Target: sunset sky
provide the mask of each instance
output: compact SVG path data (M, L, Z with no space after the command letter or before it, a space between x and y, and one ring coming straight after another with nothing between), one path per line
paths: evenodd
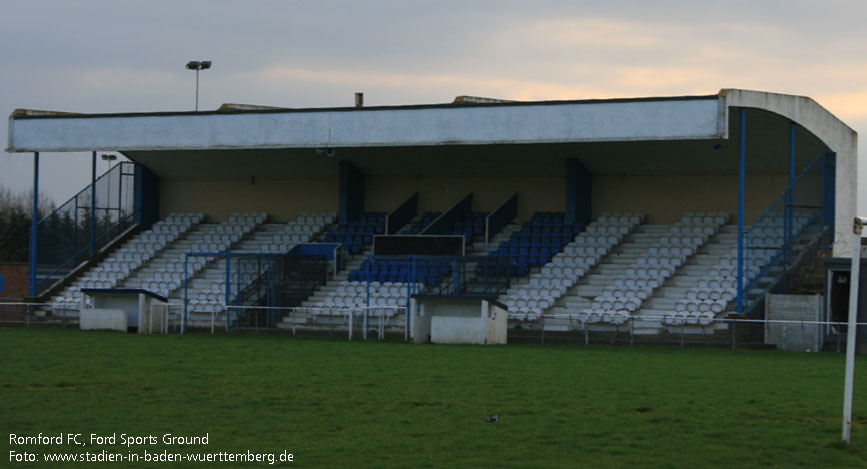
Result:
M867 122L867 1L613 1L314 1L25 1L0 0L0 113L7 117L16 108L85 112L185 111L194 108L194 73L184 69L187 60L213 60L213 68L201 74L200 109L213 109L226 102L293 107L349 106L354 92L364 91L366 106L449 102L459 94L519 100L576 99L711 94L722 88L741 88L810 96L863 135ZM90 154L46 154L42 161L42 189L59 204L90 181ZM32 185L32 154L0 155L0 186L23 193ZM861 143L859 181L867 174L866 143ZM858 193L861 210L867 210L867 190L862 183ZM5 149L8 127L3 125L0 133Z

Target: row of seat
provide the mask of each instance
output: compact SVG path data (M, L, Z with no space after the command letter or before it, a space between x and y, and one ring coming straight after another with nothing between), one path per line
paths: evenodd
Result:
M489 213L487 212L468 212L462 220L458 220L455 224L453 229L453 233L463 235L470 241L474 236L480 236L485 233L486 219Z
M265 232L248 242L254 246L247 246L247 250L276 254L286 253L300 243L308 242L317 235L328 225L334 222L336 214L332 212L305 212L298 215L296 219L283 225L279 232L269 235ZM226 281L222 279L211 282L210 286L196 292L197 298L191 302L191 309L207 312L214 310L221 313L224 309ZM234 266L231 282L230 301L264 273L267 265L254 262L243 262Z
M408 293L408 288L413 288L413 285L405 282L395 282L387 281L383 282L375 281L368 282L364 281L342 281L335 289L334 293L337 295L351 295L362 294L366 295L368 291L372 294L397 297L406 297ZM414 286L420 289L422 284L418 283Z
M549 308L594 265L612 249L644 219L638 214L615 214L605 213L595 222L588 225L586 231L579 234L547 263L536 274L532 274L527 283L515 285L499 300L508 306L511 320L535 320L545 310ZM610 226L618 229L609 230ZM600 235L594 233L606 233Z
M251 225L255 226L264 223L268 217L267 213L263 212L256 212L250 213L236 212L229 215L227 219L228 224L235 225Z
M410 227L400 233L409 235L418 234L425 228L429 225L437 218L443 213L441 212L427 211L429 212L424 212L419 220L410 223Z
M627 267L624 274L614 279L612 283L604 288L602 294L593 299L591 311L615 309L633 313L641 307L642 301L650 297L655 289L661 286L689 256L693 255L701 245L723 225L727 219L727 214L685 213L681 220L670 227L665 235ZM678 245L670 245L671 237L676 237L682 243ZM689 232L688 236L682 235Z
M52 303L59 304L80 304L82 295L81 288L113 288L129 276L131 272L137 269L166 247L202 221L204 217L201 213L187 214L171 213L164 220L156 222L150 229L141 233L110 254L97 266L87 271L75 281L52 299Z
M203 239L192 244L189 252L212 252L216 253L228 251L231 246L239 241L245 235L255 230L257 226L267 220L267 214L260 212L258 213L234 213L214 228L214 233L220 233L217 243L214 238L212 233L210 243L205 243ZM181 261L180 256L177 261L168 263L155 272L151 278L144 283L153 292L167 297L182 286L184 278L183 271L178 272L178 268L184 269L177 264ZM187 263L187 278L193 278L212 261L214 257L189 256ZM198 304L194 304L192 310L197 311ZM186 258L185 254L181 255Z
M702 225L711 226L721 226L727 224L730 214L722 212L687 212L681 217L680 222L685 225L698 226Z
M414 265L410 265L407 261L374 259L363 261L359 268L350 272L349 281L403 282L407 282L413 279L426 285L437 285L441 278L451 273L452 265L451 260L421 260L415 261Z
M302 225L314 225L322 227L332 224L336 220L337 214L333 212L303 212L296 217L295 224ZM285 228L289 231L292 222Z
M201 223L204 221L204 213L200 212L178 213L172 212L163 220L157 222L154 226L154 228L162 224L188 224L193 225ZM158 233L160 231L155 229Z
M381 234L385 233L385 219L387 214L383 212L363 212L358 219L339 224L336 228L325 233L324 242L333 243L339 243L344 245L344 252L351 254L358 254L362 251L364 246L372 244L374 234Z
M666 315L663 319L663 324L671 326L683 326L687 325L694 326L709 326L713 324L717 313L710 311L678 311L670 315Z
M711 298L701 299L696 298L692 299L686 299L678 300L675 304L675 310L682 312L698 312L702 313L709 312L716 314L720 314L725 311L728 301L720 298L716 299L709 299Z
M375 296L359 295L346 295L342 296L334 295L327 295L323 301L323 307L328 308L357 308L371 306L402 306L406 304L406 299L397 297L379 295Z
M389 316L393 315L394 308L405 306L408 293L412 291L420 291L423 285L417 283L413 284L402 282L385 282L373 281L369 282L357 281L345 281L338 284L336 288L323 297L318 306L320 308L336 309L355 308L364 308L370 306L388 306L393 308L386 314Z
M625 324L632 319L632 314L624 310L606 309L596 309L594 310L583 310L575 313L554 315L555 318L577 322L584 326L591 324L613 325L618 326Z
M537 211L532 214L530 219L522 224L522 231L525 229L531 229L534 227L549 227L553 228L568 227L576 227L582 224L579 222L570 222L566 221L565 212L557 211Z
M720 314L727 310L729 304L737 297L738 251L735 246L730 246L717 263L706 275L697 280L697 286L688 289L685 294L686 298L676 303L676 310L686 316L711 313ZM784 243L782 232L785 221L783 214L770 214L750 227L747 248L745 252L743 271L744 278L743 283L745 287L760 274L763 268L778 254ZM799 232L811 221L809 213L796 212L793 218L793 232Z

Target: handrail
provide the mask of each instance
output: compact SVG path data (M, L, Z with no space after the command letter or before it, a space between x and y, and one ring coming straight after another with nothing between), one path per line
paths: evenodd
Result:
M86 244L83 248L76 252L51 272L43 276L41 281L37 275L36 287L37 288L49 279L55 274L62 270L86 251L89 251L90 247L96 245L98 241L100 241L109 235L110 231L107 231L102 234L92 241L94 242ZM135 211L123 220L133 219L134 220L139 211ZM117 236L121 236L137 225L134 223Z
M786 196L788 195L792 187L800 181L806 174L817 162L830 154L831 152L823 151L791 182L778 198L775 199L768 207L750 226L744 233L746 235L750 233L765 217L771 213L771 209Z
M786 247L791 244L793 240L799 237L815 220L819 215L819 211L810 218L808 222L803 225L801 229L794 233L789 242L784 245L752 279L747 284L743 290L747 291L754 286L765 273L773 267L783 254Z
M56 275L66 277L88 258L93 256L100 250L135 226L135 221L141 211L132 204L135 183L124 178L135 176L135 164L128 162L122 162L112 167L65 202L37 221L35 228L31 228L30 237L36 245L36 255L32 260L31 293L36 296L45 293L46 285L54 285ZM105 186L106 192L100 208L92 205L97 192L103 193L101 184ZM45 265L51 272L39 274L39 265ZM48 241L60 238L62 241L49 246ZM88 213L79 217L83 209ZM91 233L86 232L89 225ZM117 184L112 183L116 177ZM99 217L94 216L98 211Z
M86 186L59 206L49 214L36 222L41 223L51 216L58 212L62 208L77 198L86 191L108 175L117 168L121 176L124 176L122 169L118 169L125 165L129 165L134 166L134 164L130 162L121 162L109 169L91 183ZM103 210L106 208L102 208L99 210Z
M762 228L761 224L774 210L782 205L784 212L789 213L786 217L792 217L788 210L793 207L789 200L796 185L821 161L833 154L827 151L822 151L801 171L799 175L790 182L784 190L749 227L740 234L745 241L742 249L744 266L749 265L750 241L753 231L758 228ZM792 228L789 221L785 222L785 234L783 243L780 247L760 269L758 273L745 279L737 297L746 301L748 291L756 285L759 281L771 268L777 264L781 257L790 250L796 238L802 235L807 228L812 225L820 214L822 210L818 210L810 216L808 221L802 225L796 233L790 233ZM740 270L745 273L745 270Z

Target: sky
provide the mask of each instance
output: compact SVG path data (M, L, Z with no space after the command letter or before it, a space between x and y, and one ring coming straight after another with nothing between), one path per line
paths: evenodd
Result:
M714 94L722 88L740 88L810 96L862 135L867 129L867 6L863 0L637 1L432 1L394 0L368 1L80 0L74 1L0 0L0 113L7 117L17 108L93 113L109 112L188 111L195 106L195 73L183 68L189 60L212 60L213 68L200 74L200 110L214 109L224 102L293 107L352 106L356 90L365 92L365 105L392 105L451 102L459 94L518 100L581 99ZM90 182L90 154L42 154L39 189L59 205ZM17 192L30 191L33 178L33 154L0 154L0 187ZM867 142L859 150L859 182L867 178ZM867 187L859 187L859 207L867 211ZM0 139L7 147L9 126L0 126ZM109 163L100 161L100 174Z

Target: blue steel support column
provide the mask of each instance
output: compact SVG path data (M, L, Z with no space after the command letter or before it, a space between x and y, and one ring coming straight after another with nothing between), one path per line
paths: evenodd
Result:
M785 257L787 269L791 265L792 255L792 243L794 216L793 218L794 195L795 169L795 158L796 154L795 145L795 124L793 121L790 125L790 134L789 175L789 187L787 196L785 216L785 232L784 236L785 242Z
M231 289L231 266L230 259L231 257L229 253L225 253L226 261L226 285L225 298L226 332L230 331L229 321L230 323L229 314L230 293Z
M116 212L117 214L117 226L123 222L122 212L123 202L123 177L124 175L123 170L124 164L119 162L117 166L118 172L118 194L117 201L118 203ZM120 234L120 232L117 233Z
M189 262L189 253L186 253L184 259L184 310L183 325L182 330L186 330L187 325L188 313L188 304L189 282L188 270Z
M737 292L737 312L740 316L744 313L743 308L743 304L744 294L743 290L744 284L744 232L745 186L745 171L746 109L741 107L740 118L740 140L739 161L738 204L738 241Z
M73 235L74 239L73 240L73 246L75 247L75 251L78 252L79 250L79 243L78 245L79 237L79 231L78 227L79 227L78 221L79 201L78 195L74 196L74 205L74 220L73 228L74 226Z
M272 256L269 254L266 259L267 260L266 275L266 303L269 308L267 311L267 319L268 327L271 328L272 327L271 320L271 311L270 307L272 307L272 281L271 277L272 271Z
M89 242L89 256L92 260L95 254L94 250L95 242L96 209L96 188L95 186L97 170L97 151L92 151L92 176L90 189L91 195L90 225L89 230L90 237Z
M36 297L36 280L37 258L37 238L38 232L37 228L38 222L38 185L39 179L38 175L39 167L39 153L34 151L34 173L33 192L32 215L32 223L30 243L29 270L29 293L31 297Z

